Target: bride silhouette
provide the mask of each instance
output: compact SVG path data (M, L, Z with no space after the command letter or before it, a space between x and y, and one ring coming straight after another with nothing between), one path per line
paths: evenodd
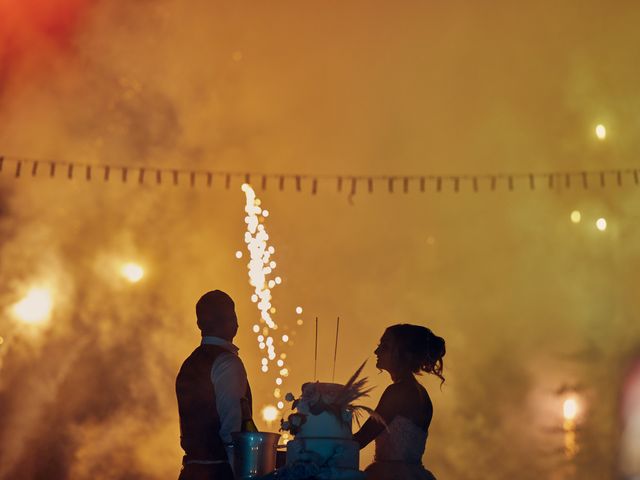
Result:
M440 378L443 384L443 357L445 353L445 341L426 327L407 324L397 324L386 329L375 352L377 359L376 367L390 373L393 383L384 391L375 412L385 421L387 427L374 417L370 417L354 436L361 449L375 439L375 453L374 462L366 468L368 480L435 480L435 476L421 464L433 411L432 403L426 390L417 380L415 375L423 372L430 373Z

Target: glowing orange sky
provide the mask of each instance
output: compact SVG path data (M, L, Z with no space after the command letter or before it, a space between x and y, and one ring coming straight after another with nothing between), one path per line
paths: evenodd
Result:
M637 92L640 10L631 2L423 2L245 3L167 0L156 2L1 2L0 35L0 154L87 162L284 173L399 174L517 172L637 167L639 96ZM588 405L580 439L580 478L604 479L617 459L617 377L639 343L637 193L631 184L620 188L499 193L359 194L351 202L333 190L317 195L272 189L257 193L271 213L267 223L283 283L275 295L281 323L295 330L288 389L295 391L312 374L313 317L320 316L322 359L331 357L334 319L339 314L344 328L336 378L345 379L371 353L386 325L404 320L429 325L447 340L444 390L431 378L424 379L436 406L425 462L442 478L520 478L544 478L554 471L562 439L552 432L561 422L560 385L581 385ZM244 264L233 256L243 245L243 196L237 181L229 191L78 182L60 178L15 178L0 174L0 275L5 279L0 306L9 308L32 282L44 277L57 285L58 305L46 334L28 335L7 316L1 317L0 407L11 413L0 440L0 480L22 468L27 478L93 478L98 471L113 479L129 468L154 480L177 474L179 455L173 379L180 363L197 342L192 305L204 290L223 287L235 297L242 328L238 340L260 405L271 401L272 379L259 374L260 355L250 328L256 316ZM145 278L133 287L110 273L108 264L133 259L147 265ZM369 365L366 372L376 386L372 404L389 380ZM26 452L34 448L51 452L48 461L32 462ZM296 305L305 307L305 325L294 327ZM598 122L607 125L606 142L593 135ZM330 375L331 361L318 365L322 380ZM593 228L600 216L608 219L606 233ZM570 213L580 209L582 223L571 223Z

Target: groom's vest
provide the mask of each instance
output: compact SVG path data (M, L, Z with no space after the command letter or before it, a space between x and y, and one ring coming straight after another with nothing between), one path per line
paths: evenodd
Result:
M176 390L180 420L181 440L181 446L185 452L185 460L227 461L227 455L224 445L219 433L221 423L216 404L216 396L214 386L211 380L211 372L213 364L220 354L228 352L228 350L218 346L205 344L198 347L184 362L178 374L176 381ZM246 396L251 406L251 392L247 381L247 390Z

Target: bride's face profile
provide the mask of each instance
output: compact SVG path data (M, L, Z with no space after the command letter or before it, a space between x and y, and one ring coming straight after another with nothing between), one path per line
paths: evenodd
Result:
M392 356L393 358L393 341L391 337L387 332L381 338L379 344L374 352L377 357L376 367L382 370L390 371L393 367Z

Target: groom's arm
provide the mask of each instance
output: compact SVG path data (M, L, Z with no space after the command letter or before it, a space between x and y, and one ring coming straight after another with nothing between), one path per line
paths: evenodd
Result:
M215 391L217 409L220 420L220 429L219 433L221 438L224 443L232 443L231 433L240 431L242 419L241 399L245 396L247 389L247 375L242 362L236 354L230 353L224 353L217 358L212 368L211 376Z

